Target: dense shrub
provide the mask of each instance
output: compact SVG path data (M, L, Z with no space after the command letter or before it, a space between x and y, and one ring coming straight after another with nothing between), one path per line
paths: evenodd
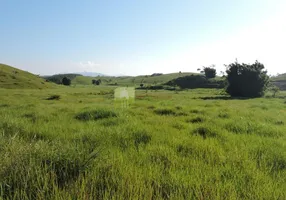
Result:
M42 77L46 79L46 82L53 82L57 84L62 84L62 81L64 77L66 77L71 80L72 80L76 77L79 76L83 76L79 74L56 74L58 75L48 76Z
M213 65L209 67L204 67L203 70L206 77L206 78L210 79L208 78L215 78L216 76L216 68L215 70L214 65Z
M260 63L257 60L254 64L248 65L250 64L245 64L243 63L241 64L236 61L235 63L231 63L228 67L227 71L227 77L228 85L226 91L229 94L234 97L259 97L263 96L267 86L269 82L269 76L267 75L267 71L264 70L264 65Z
M62 84L67 86L71 85L71 80L69 78L65 77L62 79Z
M93 79L92 82L92 84L96 85L100 85L101 84L101 80L100 79L98 80Z
M222 80L216 80L208 79L204 76L200 75L191 75L189 76L185 76L174 79L166 83L166 85L172 86L176 85L183 89L190 88L188 89L201 88L223 88L224 86L224 81Z

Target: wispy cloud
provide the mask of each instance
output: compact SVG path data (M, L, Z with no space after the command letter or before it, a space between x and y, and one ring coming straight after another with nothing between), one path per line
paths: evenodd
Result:
M71 63L73 70L79 71L96 72L100 72L101 64L98 63L94 61L78 61L80 62L71 61Z

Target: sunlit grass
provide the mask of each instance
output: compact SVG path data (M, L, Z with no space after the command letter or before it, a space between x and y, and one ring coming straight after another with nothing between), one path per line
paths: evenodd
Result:
M115 106L112 92L114 88L106 87L72 87L46 90L14 90L0 89L0 198L7 199L286 199L286 126L286 114L285 93L281 92L277 98L263 98L244 100L227 100L212 97L221 96L221 90L193 90L176 92L168 91L136 91L136 101L127 108ZM56 100L46 100L49 96L61 96Z

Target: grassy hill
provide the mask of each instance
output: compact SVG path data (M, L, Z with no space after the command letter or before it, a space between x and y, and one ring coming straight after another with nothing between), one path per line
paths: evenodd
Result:
M78 76L72 80L72 84L90 85L91 84L93 79L101 79L103 85L110 85L114 84L121 85L140 85L141 83L148 84L160 84L165 83L173 79L183 76L194 74L195 73L184 72L186 73L176 73L164 74L157 76L147 75L143 75L134 77L130 76L112 77L105 76L103 77L96 77Z
M17 88L21 89L26 88L35 89L52 88L56 87L56 85L45 81L45 80L41 78L36 75L30 73L4 64L0 64L0 88L7 88L12 89Z
M272 77L271 80L274 81L285 81L286 83L286 73L282 74L280 74L277 76Z
M83 76L80 74L55 74L57 75L47 76L43 76L44 79L57 84L62 84L62 80L65 76L66 77L71 80L72 80L78 76Z
M286 90L286 73L282 74L281 74L277 76L271 78L271 82L281 89L282 90Z

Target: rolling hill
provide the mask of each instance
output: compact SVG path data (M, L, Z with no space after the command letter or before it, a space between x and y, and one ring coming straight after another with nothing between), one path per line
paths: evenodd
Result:
M0 64L0 88L16 89L36 89L53 88L57 87L55 84L47 82L42 78L38 76L33 74L4 64Z
M280 74L277 76L271 78L271 82L275 85L281 89L279 90L286 90L286 73L282 74Z
M187 72L184 72L180 73L161 74L157 75L143 75L134 77L132 76L125 76L115 77L109 76L99 77L79 76L75 77L72 81L72 84L89 85L91 85L93 79L101 79L103 85L115 85L113 84L122 85L138 85L142 83L145 84L162 84L167 82L173 79L180 77L195 74L193 73Z

